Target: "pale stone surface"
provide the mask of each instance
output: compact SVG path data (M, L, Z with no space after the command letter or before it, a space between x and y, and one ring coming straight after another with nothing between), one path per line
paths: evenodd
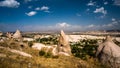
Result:
M120 42L120 37L116 37L115 40L119 42Z
M9 50L14 53L19 54L26 57L31 57L33 56L29 54L18 50L13 49Z
M34 39L38 39L42 37L41 35L36 35L35 34Z
M33 43L32 49L33 48L41 51L42 50L46 52L50 52L54 55L58 55L57 46L58 45L45 45L41 43Z
M109 36L107 36L105 40L102 44L100 44L97 50L96 55L100 61L104 64L107 64L114 68L120 68L120 47L113 42L111 37Z
M45 45L40 43L33 43L33 44L32 48L40 50L44 47L45 47Z
M12 34L8 32L7 31L6 35L8 38L12 38Z
M0 48L5 49L8 51L13 52L11 53L15 53L26 57L31 57L33 56L29 54L22 51L17 50L4 47L0 46Z
M68 38L68 41L73 42L78 42L80 40L86 39L84 40L91 39L105 39L105 37L103 36L99 36L87 35L66 35L66 38Z
M60 35L59 39L58 48L58 52L63 52L68 54L71 55L71 49L69 43L68 38L66 38L66 36L64 32L63 31L62 29Z
M16 31L13 36L13 38L18 39L22 38L22 36L19 30L16 30Z
M39 43L34 43L32 47L32 48L40 50L44 50L46 52L51 52L54 56L57 55L61 55L70 56L71 54L71 50L68 39L67 39L65 34L61 29L60 38L59 36L59 41L58 45L46 45Z
M32 38L28 38L24 37L23 40L24 41L34 41L34 39Z

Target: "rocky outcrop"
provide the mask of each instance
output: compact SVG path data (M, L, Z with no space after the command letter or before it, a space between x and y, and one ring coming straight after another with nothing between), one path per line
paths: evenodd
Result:
M13 36L13 38L18 39L22 38L22 36L19 30L16 30L16 31Z
M64 54L67 53L65 54L71 55L71 49L69 43L68 38L66 38L66 36L64 32L63 31L62 29L61 31L58 44L57 49L58 47L58 51L60 54Z
M32 48L34 49L41 50L44 46L45 48L45 45L40 43L33 43Z
M8 38L12 38L12 34L8 32L7 31L6 35Z
M4 47L0 46L0 49L6 49L6 51L9 51L13 53L18 54L22 56L28 57L32 57L33 56L25 52L17 50ZM2 54L2 56L3 56L3 55Z
M65 32L64 34L63 30L61 30L61 33L60 33L58 45L52 45L48 46L50 45L46 45L39 43L34 43L32 46L32 48L36 49L41 51L42 50L46 52L51 52L54 56L58 55L62 55L69 56L71 55L71 50L68 39L66 37Z
M107 36L104 42L98 46L98 48L96 54L97 58L101 61L102 64L105 64L111 67L112 68L120 68L120 47L113 42L111 37L109 36Z

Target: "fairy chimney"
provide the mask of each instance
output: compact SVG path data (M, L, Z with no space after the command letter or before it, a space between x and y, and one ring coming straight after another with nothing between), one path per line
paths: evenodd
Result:
M12 34L8 32L7 31L6 35L8 38L12 38Z
M61 52L66 53L70 55L71 55L71 50L68 39L67 39L65 34L62 29L60 35L59 39L58 48L58 52Z
M120 47L113 42L111 37L109 36L107 36L104 42L98 46L97 52L96 53L96 57L100 60L102 64L106 64L113 68L119 68L120 66Z
M18 39L22 38L22 36L19 30L16 30L16 31L13 36L13 38Z

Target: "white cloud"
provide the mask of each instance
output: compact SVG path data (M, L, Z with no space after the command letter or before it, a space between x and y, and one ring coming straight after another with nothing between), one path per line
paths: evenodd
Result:
M44 6L40 7L37 7L34 9L38 11L39 10L49 13L50 13L49 8L48 6Z
M104 2L104 5L107 5L108 3L109 2Z
M46 26L47 25L41 25L43 26L37 25L33 25L36 27L32 28L34 26L32 25L28 25L23 27L22 29L29 30L30 30L33 31L31 30L37 31L41 30L42 31L47 31L52 30L50 31L54 31L58 30L56 31L63 29L63 30L74 31L82 30L80 25L73 25L69 24L66 22L60 22L62 23L58 23Z
M102 27L107 28L111 28L116 26L117 24L118 26L118 22L117 21L113 21L110 23L102 25Z
M46 11L50 10L49 9L49 7L47 6L43 6L42 5L41 10Z
M96 30L99 29L97 30L101 29L99 30L106 29L114 29L118 28L120 24L119 23L118 24L119 20L117 21L116 19L112 18L113 20L112 19L111 23L99 25L92 24L84 26L82 26L83 29L90 30Z
M114 0L114 5L120 6L120 0Z
M70 26L72 25L65 23L67 22L61 22L63 23L58 23L57 22L56 27L65 28Z
M19 7L20 3L15 0L3 0L5 1L0 1L0 6L5 7L10 7L14 8Z
M113 18L112 17L112 21L115 21L117 19Z
M81 26L82 28L82 26L79 25L69 24L66 22L61 22L63 23L58 23L55 25L51 26L52 29L54 26L54 29L59 30L64 29L62 30L75 31L82 30ZM83 30L84 30L84 29L83 28Z
M106 13L107 15L107 11L103 8L105 7L100 7L102 8L95 8L97 9L93 12L96 13L101 13L105 15Z
M35 15L37 12L36 11L32 11L28 13L25 13L26 15L31 16Z
M108 23L110 24L106 24L102 25L102 27L106 27L106 28L114 26L112 23Z
M63 22L50 25L47 26L43 25L45 26L35 25L31 25L25 26L21 29L25 30L23 29L27 30L29 30L33 31L31 30L37 31L41 31L39 30L44 31L56 31L57 29L57 31L62 29L66 31L81 31L88 30L86 31L91 30L100 30L113 29L119 28L119 22L118 24L119 21L120 20L116 21L113 22L112 20L111 23L99 25L98 23L98 25L92 24L83 26L81 25L70 24L66 22ZM35 26L34 27L34 28L31 27Z
M39 7L35 8L35 10L42 10L40 9L42 8Z
M94 6L96 2L94 2L90 1L87 5L88 6Z
M96 26L93 24L89 25L88 24L88 28L92 28Z

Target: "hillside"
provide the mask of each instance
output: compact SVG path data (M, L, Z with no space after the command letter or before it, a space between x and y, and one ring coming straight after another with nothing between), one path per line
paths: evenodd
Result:
M50 54L45 55L41 55L39 51L37 50L35 50L28 46L23 47L19 45L20 43L16 41L12 40L7 40L7 44L6 42L1 42L0 45L0 68L49 68L47 67L52 68L94 68L92 67L97 68L101 68L102 66L98 61L93 59L94 58L88 58L85 60L83 60L79 58L72 56L53 56ZM23 52L32 56L32 57L21 55L21 54L10 51L10 50L14 50L13 49L18 51ZM25 41L24 44L28 45Z

